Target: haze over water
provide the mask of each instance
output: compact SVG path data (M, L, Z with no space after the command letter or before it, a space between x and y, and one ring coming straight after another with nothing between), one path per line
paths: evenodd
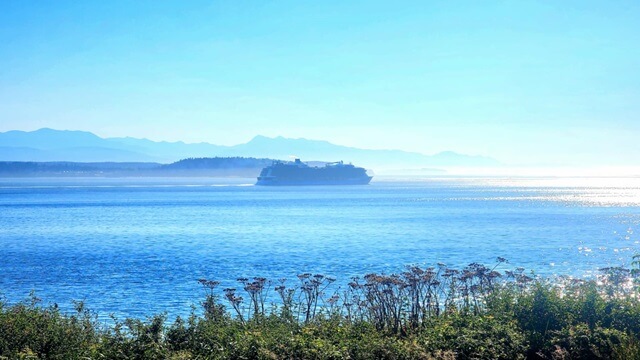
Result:
M511 261L497 270L522 267L541 275L562 274L590 277L599 267L628 265L632 256L640 251L640 178L446 178L376 179L369 186L253 187L254 179L216 180L201 178L165 179L0 179L0 289L10 303L25 298L32 289L44 300L70 309L72 300L85 300L88 307L104 316L112 312L119 316L140 316L167 311L170 316L185 314L204 297L197 278L221 280L221 287L236 286L237 277L263 276L273 280L287 277L292 285L298 273L310 272L336 276L338 285L371 272L398 272L407 264L464 266L473 261L493 265L498 255Z

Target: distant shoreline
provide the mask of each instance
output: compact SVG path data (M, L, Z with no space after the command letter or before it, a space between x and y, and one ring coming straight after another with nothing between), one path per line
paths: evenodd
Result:
M146 162L69 162L65 161L47 162L0 161L0 178L81 177L210 177L233 178L243 177L248 178L258 176L262 168L271 164L274 159L263 159L235 157L198 158L186 159L169 164Z

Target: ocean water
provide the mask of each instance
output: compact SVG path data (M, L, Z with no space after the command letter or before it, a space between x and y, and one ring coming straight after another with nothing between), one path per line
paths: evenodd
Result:
M498 256L510 260L497 270L520 267L541 275L562 274L589 277L601 267L629 265L632 256L640 251L640 178L501 179L495 178L375 179L369 186L255 187L252 179L157 179L61 178L57 179L0 179L0 296L10 303L26 298L32 290L47 303L57 303L64 309L71 309L73 300L81 300L102 316L108 315L141 317L166 311L171 316L187 314L205 295L196 279L204 278L222 281L221 288L237 285L237 277L289 278L292 284L301 272L320 273L338 278L337 285L372 272L398 272L408 264L463 266L475 261L492 266Z

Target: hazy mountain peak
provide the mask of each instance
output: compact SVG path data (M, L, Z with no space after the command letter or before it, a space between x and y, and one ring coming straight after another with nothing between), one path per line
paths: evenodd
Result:
M267 140L272 140L272 138L262 135L257 135L253 137L248 143L258 142L269 141Z
M36 149L51 149L64 148L70 146L97 146L104 140L90 132L71 130L56 130L48 128L42 128L34 131L9 131L4 133L0 133L0 146L23 147L28 147Z
M17 135L15 134L25 135L29 134L34 135L42 135L59 136L65 134L71 134L99 138L98 136L90 132L79 130L59 130L46 127L31 131L13 130L8 131L4 133L0 133L1 134L6 134Z
M460 154L453 151L442 151L435 154L437 156L456 156L460 155Z
M270 137L262 135L258 135L253 138L246 144L240 144L237 146L246 145L252 143L310 143L323 144L327 144L335 146L342 146L333 144L328 141L324 140L319 140L303 138L291 138L282 136Z

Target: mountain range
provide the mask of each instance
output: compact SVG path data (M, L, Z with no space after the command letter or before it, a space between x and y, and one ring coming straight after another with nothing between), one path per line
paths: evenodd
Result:
M369 168L400 169L438 167L481 167L498 166L499 162L490 157L463 155L449 150L432 155L396 150L375 150L355 148L333 144L327 141L258 136L246 143L232 146L225 146L206 143L160 142L129 137L119 138L102 138L90 132L81 131L59 130L45 128L29 132L14 130L0 133L0 161L34 161L38 162L55 161L90 162L150 162L169 163L188 158L213 157L256 157L289 160L293 157L300 158L304 161L337 161L342 160Z

